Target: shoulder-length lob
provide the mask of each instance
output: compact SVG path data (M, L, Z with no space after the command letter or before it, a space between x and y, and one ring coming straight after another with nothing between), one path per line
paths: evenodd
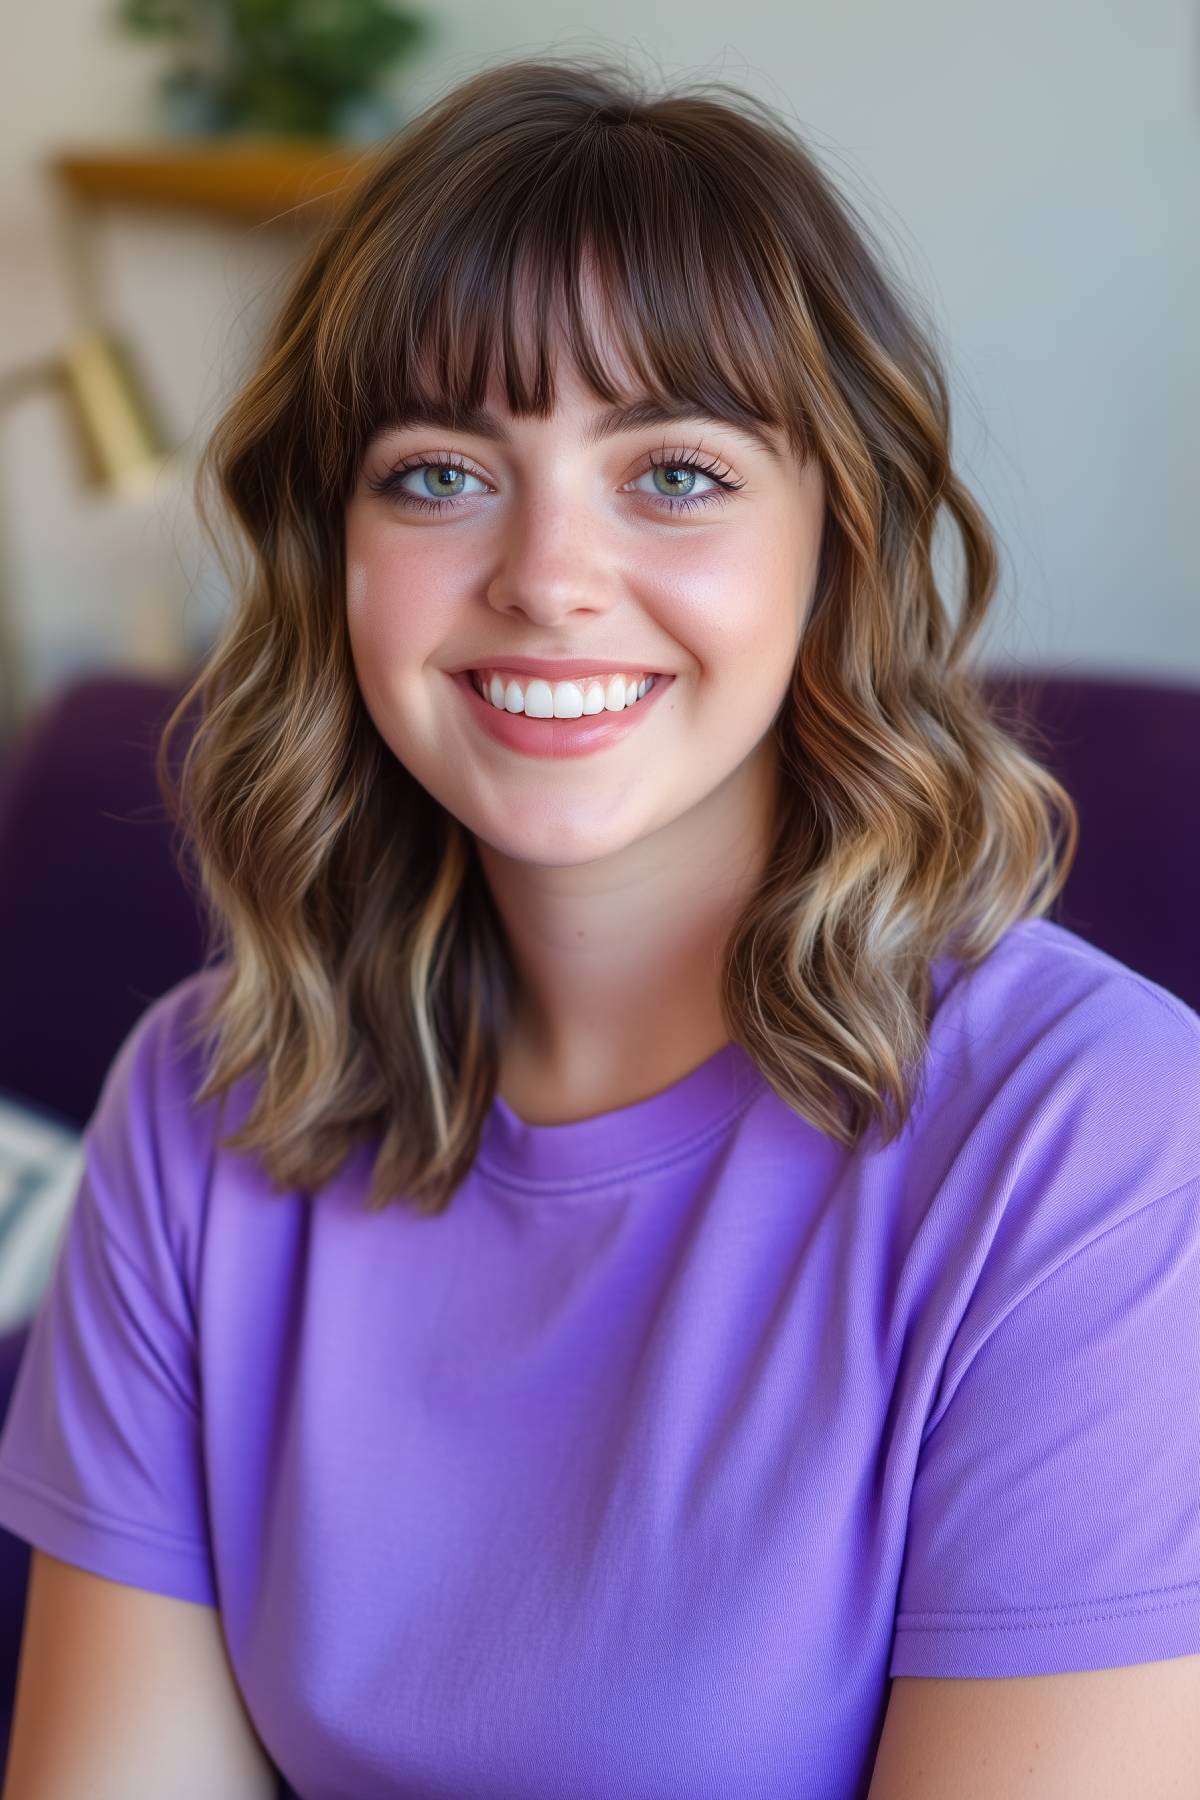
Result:
M596 282L615 335L646 393L781 428L800 457L819 457L828 497L818 581L788 695L772 726L784 776L768 873L728 940L721 996L728 1028L789 1107L846 1145L900 1131L922 1087L934 955L979 962L1013 922L1048 911L1074 860L1078 820L1070 796L990 710L966 659L997 586L997 553L988 523L950 466L948 388L929 332L863 224L794 132L752 95L718 82L649 93L630 72L590 59L556 58L497 65L458 85L383 145L297 273L254 370L216 424L197 471L199 515L235 585L230 619L165 726L157 780L195 866L221 982L203 1017L207 1101L255 1069L254 1106L223 1146L257 1152L276 1187L317 1191L361 1143L378 1144L367 1205L442 1212L474 1160L515 995L512 962L468 832L421 788L381 741L357 690L344 613L344 509L370 436L416 399L470 407L498 367L513 413L545 416L554 408L552 333L561 318L570 356L602 401L620 396L582 317L580 272ZM933 537L943 516L958 528L961 596L953 619L934 576ZM205 505L210 479L242 554L227 559ZM196 721L176 782L169 748L185 716Z

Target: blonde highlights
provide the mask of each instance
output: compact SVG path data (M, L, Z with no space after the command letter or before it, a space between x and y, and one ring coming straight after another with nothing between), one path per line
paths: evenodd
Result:
M645 395L780 429L800 458L818 457L828 496L817 583L787 696L771 728L782 776L767 871L728 939L721 997L727 1027L788 1106L846 1146L901 1130L920 1091L935 956L978 963L1012 924L1050 909L1076 852L1077 818L1068 793L1003 724L967 658L995 592L998 557L987 521L951 467L948 388L931 337L864 226L796 135L753 96L714 82L652 95L627 70L567 57L501 64L464 81L385 144L297 272L257 364L210 435L196 493L209 532L206 484L241 537L236 607L167 723L159 749L158 782L194 861L222 979L203 1020L206 1101L254 1071L254 1105L225 1146L256 1152L277 1188L317 1191L361 1143L377 1144L368 1203L442 1212L475 1159L516 997L514 969L470 834L420 787L380 740L357 688L345 622L344 510L368 442L415 403L467 414L498 367L512 413L545 417L554 410L552 331L565 319L568 354L601 400L623 400L586 328L581 285L591 281ZM958 616L950 615L933 570L938 521L953 526L962 552ZM177 781L169 747L190 712L198 714Z

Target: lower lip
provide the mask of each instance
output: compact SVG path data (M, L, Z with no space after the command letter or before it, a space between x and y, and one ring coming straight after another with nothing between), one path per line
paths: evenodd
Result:
M567 757L584 755L618 741L633 731L674 680L674 675L658 675L649 691L633 705L618 712L605 712L573 718L534 718L495 707L475 689L468 671L452 676L482 728L505 747L536 757Z

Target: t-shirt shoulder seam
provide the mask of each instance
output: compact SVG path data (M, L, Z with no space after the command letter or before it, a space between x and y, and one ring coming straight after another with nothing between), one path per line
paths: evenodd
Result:
M127 1267L143 1286L153 1290L153 1285L139 1260L123 1243L105 1214L97 1207L92 1209L92 1216L109 1246L121 1259Z
M1184 1000L1118 957L1085 939L1075 942L1076 932L1068 935L1069 929L1043 917L1021 920L1015 930L1047 928L1065 934L1057 938L1060 951L1077 961L1092 965L1097 957L1114 965L1114 979L1121 975L1135 983L1142 992L1157 1003L1176 1023L1181 1025L1196 1046L1200 1048L1200 1016Z
M1195 1170L1164 1192L1152 1195L1133 1206L1116 1219L1105 1222L1082 1242L1077 1244L1051 1268L1041 1272L1022 1293L1010 1299L1005 1309L994 1318L981 1335L972 1357L977 1356L1003 1326L1007 1325L1021 1309L1075 1260L1096 1247L1106 1237L1137 1219L1149 1209L1170 1201L1200 1183L1200 1170Z
M1168 990L1154 984L1132 969L1128 971L1142 990L1158 1003L1176 1023L1182 1025L1196 1048L1200 1050L1200 1017L1184 1002Z
M126 1249L101 1211L93 1209L92 1215L110 1248L120 1259L139 1286L158 1301L162 1301L163 1297L139 1260ZM189 1324L194 1331L194 1302L188 1284L168 1242L167 1252L175 1271L176 1278L189 1308ZM189 1410L198 1419L200 1410L195 1399L189 1395L185 1399Z

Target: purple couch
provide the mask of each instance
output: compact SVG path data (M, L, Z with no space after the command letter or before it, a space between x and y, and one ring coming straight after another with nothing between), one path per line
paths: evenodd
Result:
M182 687L125 675L83 678L57 695L0 755L0 1089L79 1129L88 1121L115 1050L147 1004L201 964L204 949L201 907L180 878L152 767L157 736ZM1051 917L1200 1008L1200 689L1048 672L995 673L987 679L990 693L1013 730L1032 731L1031 748L1064 782L1079 808L1081 837L1074 869ZM0 1768L6 1753L29 1563L29 1546L0 1527ZM0 1337L0 1419L8 1400L27 1334L22 1330ZM187 728L174 748L177 762L186 747Z

